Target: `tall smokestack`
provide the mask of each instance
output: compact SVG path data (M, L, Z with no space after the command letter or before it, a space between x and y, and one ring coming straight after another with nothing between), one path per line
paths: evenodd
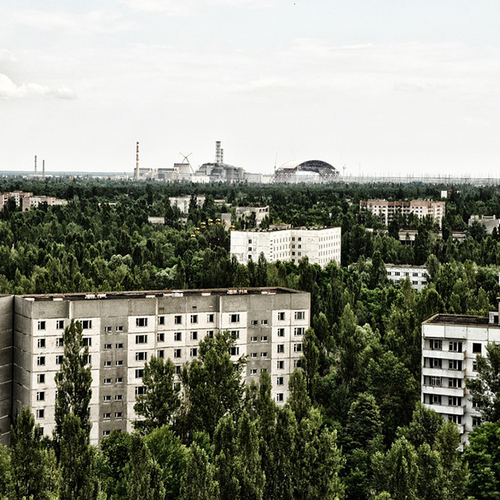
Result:
M34 158L34 171L36 177L37 174L37 155L35 155Z
M216 141L216 152L215 163L221 163L221 141Z
M136 161L135 176L135 180L139 180L139 142L137 142L136 145Z
M43 160L42 163L42 177L45 178L45 160Z
M222 148L220 151L220 163L224 163L223 157L224 153L224 151Z

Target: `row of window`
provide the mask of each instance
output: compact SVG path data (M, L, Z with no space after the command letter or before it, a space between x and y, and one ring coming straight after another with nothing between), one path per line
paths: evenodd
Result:
M463 348L463 342L459 341L448 341L448 351L457 352L462 352ZM429 342L429 347L433 350L443 350L443 341L436 339L431 339ZM472 352L475 354L481 354L482 350L482 343L472 343Z
M105 412L102 417L104 421L105 420L110 420L111 418L111 413L109 412ZM121 412L115 412L114 416L116 420L117 419L122 419L123 417L123 413Z
M46 338L38 338L37 341L37 347L40 348L46 348L47 345ZM91 347L92 345L92 338L90 337L84 337L82 340L83 346L87 347ZM56 339L56 347L63 347L64 345L64 341L62 337Z
M449 406L462 406L462 398L457 396L443 396L435 394L430 394L432 395L426 395L426 399L430 404L437 405L442 405L444 400L445 402L447 397L448 405Z
M277 363L277 369L279 370L283 370L285 369L284 360L278 360ZM303 360L299 359L298 360L294 360L294 368L301 368L302 366L302 361ZM250 375L256 375L257 373L257 369L252 367L249 371ZM261 372L267 371L267 368L263 368L262 367Z
M446 379L441 377L433 376L424 376L424 385L427 385L439 387L444 387L447 385L442 381ZM449 377L448 380L448 387L453 388L462 388L462 378L453 378Z

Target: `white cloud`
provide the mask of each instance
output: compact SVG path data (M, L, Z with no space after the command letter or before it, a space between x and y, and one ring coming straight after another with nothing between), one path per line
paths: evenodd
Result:
M29 83L17 85L6 75L0 73L0 99L7 100L40 97L47 97L61 99L74 99L75 95L73 91L65 87L53 88L46 86L33 83Z
M122 4L134 11L138 12L159 13L174 17L183 17L188 16L194 12L202 3L198 0L122 0Z

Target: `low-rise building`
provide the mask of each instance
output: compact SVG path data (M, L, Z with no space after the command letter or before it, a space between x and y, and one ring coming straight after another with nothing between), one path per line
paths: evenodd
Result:
M6 296L0 298L0 436L5 443L10 425L10 415L14 415L24 406L31 408L45 435L51 435L55 424L56 374L59 370L64 355L63 332L73 318L82 324L84 345L88 346L92 378L92 397L90 405L91 440L94 444L114 430L132 431L136 416L134 409L136 396L144 391L142 379L145 364L153 356L172 359L179 374L183 363L197 359L199 341L220 331L230 331L236 342L231 354L234 361L244 355L247 359L243 375L245 382L258 381L261 372L268 371L272 380L272 396L280 406L287 401L289 377L296 367L300 367L304 334L310 323L310 298L309 293L274 287L270 288L186 290L174 291L115 292L109 293Z
M17 191L15 192L10 192L0 193L0 210L2 210L9 199L13 199L15 202L17 207L21 207L22 211L25 211L33 208L37 208L41 204L45 203L49 206L67 205L68 201L49 196L40 195L34 196L32 192L27 192Z
M268 262L285 261L290 261L296 264L306 256L311 264L318 264L323 267L333 261L340 265L341 257L341 227L334 228L295 228L279 230L259 230L231 231L231 256L235 256L239 263L246 264L250 261L257 261L262 252Z
M170 197L169 199L172 207L176 207L184 214L188 214L192 197L193 196L181 196L179 197ZM197 206L200 207L204 204L206 197L202 195L198 196L194 196L194 199Z
M403 265L385 264L388 279L397 284L399 284L407 278L409 279L413 289L420 291L427 285L427 270L426 266Z
M473 316L437 314L422 323L422 378L421 401L428 407L440 414L446 419L454 422L458 425L462 438L462 444L466 444L468 440L468 435L480 421L480 413L474 406L465 384L466 379L477 378L477 355L485 356L487 343L500 343L500 326L497 312L491 312L489 318Z
M490 216L484 215L471 215L468 222L468 226L471 227L475 221L476 222L484 226L487 234L492 234L494 229L498 229L500 225L500 219L497 219L495 215Z

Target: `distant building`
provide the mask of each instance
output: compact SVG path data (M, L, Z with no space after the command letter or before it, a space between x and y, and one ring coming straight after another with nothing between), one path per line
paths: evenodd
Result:
M68 201L48 196L35 196L30 192L23 192L19 191L17 192L6 192L0 194L0 210L2 210L9 199L14 199L16 206L21 207L22 211L25 211L37 207L45 202L48 206L54 206L67 205Z
M180 197L170 197L169 199L172 207L176 207L184 214L188 214L191 201L191 196L182 196ZM206 197L202 195L200 196L195 196L196 206L200 207L204 204Z
M395 214L400 214L405 215L412 214L416 215L419 219L429 216L441 227L443 218L445 214L445 201L420 200L402 201L397 201L377 200L373 199L371 200L360 201L360 208L369 211L375 215L381 216L387 226L394 218Z
M399 284L408 277L413 289L420 291L427 285L427 268L423 266L403 265L385 264L388 279L396 284Z
M257 261L262 252L268 262L285 261L290 261L296 264L304 257L308 257L310 264L318 264L323 267L333 261L340 265L341 255L341 228L324 228L300 229L231 231L231 256L235 256L240 263L246 264L250 261Z
M155 217L149 216L148 218L148 222L152 224L165 224L165 217Z
M484 317L457 315L437 314L422 323L422 377L421 400L425 405L440 414L446 419L456 423L461 433L462 445L467 444L468 436L481 421L478 409L473 406L470 395L465 385L465 380L477 377L477 355L486 356L486 347L488 343L500 343L500 326L498 320L498 312L490 312L490 318Z
M490 216L484 215L471 215L471 216L468 222L468 226L471 227L474 222L477 222L484 226L485 230L486 230L487 234L492 234L494 229L498 229L500 225L500 219L497 219L495 215Z
M326 162L319 160L309 160L303 162L291 161L286 163L277 169L272 178L271 182L276 183L326 183L340 180L340 172L331 165Z
M192 178L193 182L205 182L241 183L246 181L246 171L242 168L227 164L223 161L223 150L221 147L221 141L216 141L216 150L215 161L210 163L206 163L202 165L197 169Z

